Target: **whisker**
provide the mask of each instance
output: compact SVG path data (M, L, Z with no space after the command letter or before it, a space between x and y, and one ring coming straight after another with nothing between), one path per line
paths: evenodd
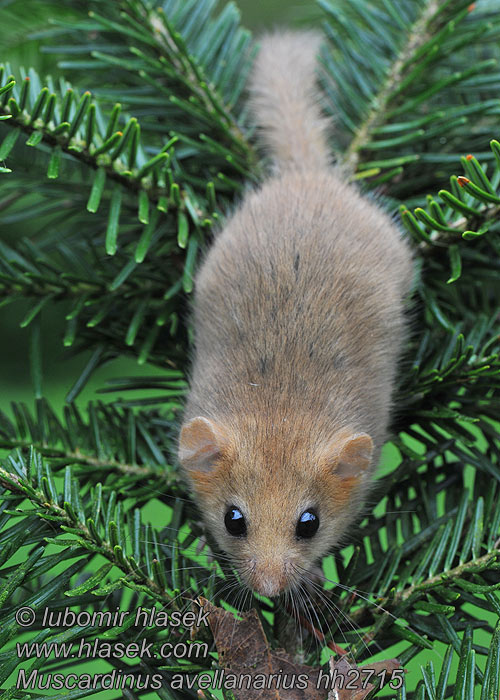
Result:
M319 596L323 603L334 618L336 617L335 613L338 613L346 623L362 642L365 648L365 652L370 653L369 647L359 627L355 625L349 615L340 607L336 605L334 601L327 598L323 589L319 585L312 581L309 582L314 588L318 596ZM382 649L374 639L373 642L380 652Z
M391 613L382 606L371 600L367 597L362 594L364 593L371 594L355 587L350 587L340 583L340 582L330 579L324 575L321 575L322 580L326 582L332 583L342 589L351 593L356 593L361 598L367 602L385 613L397 621L399 618ZM299 566L299 567L304 573L308 573L307 569Z
M317 614L315 607L311 605L311 599L304 585L299 582L299 587L301 591L303 604L303 609L307 612L313 633L312 638L316 646L316 654L320 654L321 650L320 642L325 639L321 623ZM313 613L317 624L317 628L314 624L310 610ZM315 633L319 631L319 635Z
M331 643L327 641L325 636L323 634L323 638L322 642L333 650L340 655L344 655L347 653L346 650L339 646L333 641ZM344 645L348 647L349 643L341 627L337 625L338 630L342 636L343 642ZM328 631L330 631L330 628L327 622ZM315 607L313 607L314 612L316 613ZM333 616L335 620L335 615L333 615Z
M394 622L398 622L400 618L392 613L381 605L362 594L367 592L352 586L347 586L339 582L329 578L322 573L319 577L325 582L329 582L350 593L355 593L363 600L384 613L388 616L393 619ZM296 565L304 574L310 573L306 568ZM407 628L416 634L419 634L408 624ZM435 653L437 654L438 658L443 659L442 655L434 649ZM378 645L373 638L371 641Z

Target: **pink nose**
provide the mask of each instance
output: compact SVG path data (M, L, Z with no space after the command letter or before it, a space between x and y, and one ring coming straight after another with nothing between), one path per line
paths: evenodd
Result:
M285 570L283 564L280 565L275 562L270 563L262 562L255 567L250 579L250 585L254 590L262 595L270 597L276 596L286 588L288 582Z

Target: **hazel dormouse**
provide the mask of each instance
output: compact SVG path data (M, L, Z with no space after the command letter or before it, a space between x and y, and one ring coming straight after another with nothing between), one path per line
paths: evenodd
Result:
M279 32L263 37L250 82L250 106L272 163L272 174L258 189L249 190L214 240L195 277L193 312L195 343L189 392L178 444L178 457L210 534L231 558L244 584L258 593L272 597L299 586L318 560L342 540L366 497L388 430L398 358L405 335L404 300L412 279L412 254L393 221L373 200L363 196L332 163L328 142L329 122L321 114L315 77L319 37L311 32Z

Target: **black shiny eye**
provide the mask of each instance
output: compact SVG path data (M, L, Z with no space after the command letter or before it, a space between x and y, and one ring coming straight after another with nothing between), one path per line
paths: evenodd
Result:
M302 513L297 523L296 530L296 538L312 538L316 533L320 525L319 517L316 511L311 508Z
M229 534L236 537L242 537L246 535L247 529L244 516L238 508L234 506L230 506L227 512L226 512L224 520L225 526Z

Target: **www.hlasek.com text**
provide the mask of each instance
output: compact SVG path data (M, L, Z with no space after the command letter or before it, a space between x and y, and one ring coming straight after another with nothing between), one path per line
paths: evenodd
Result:
M204 642L179 642L175 643L165 642L160 644L144 639L139 642L110 642L96 638L91 641L82 638L78 643L66 642L59 643L51 642L46 643L26 642L16 644L17 656L21 658L57 658L66 659L70 658L119 659L127 658L154 659L163 659L170 658L181 659L206 658L209 653L209 645Z

